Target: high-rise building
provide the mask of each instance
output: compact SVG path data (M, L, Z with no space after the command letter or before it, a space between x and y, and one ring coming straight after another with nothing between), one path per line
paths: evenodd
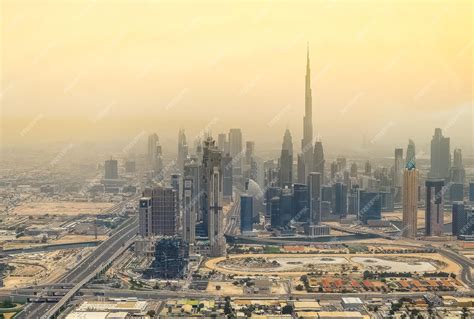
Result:
M321 174L317 172L311 172L308 176L307 181L309 196L309 209L310 215L309 220L310 224L319 224L321 221L320 206L321 196L320 198L321 188Z
M243 171L242 173L243 165L243 158L244 156L242 147L242 134L241 129L234 128L229 130L229 153L233 160L233 181L235 185L241 186L243 183Z
M396 148L395 151L395 156L393 172L393 185L399 187L403 186L402 185L403 179L403 170L404 166L403 153L403 149L401 148Z
M308 186L305 184L294 183L293 186L293 219L297 222L309 222L309 206L308 197L309 199L308 190Z
M104 166L105 170L104 178L107 179L118 179L118 164L117 160L112 159L104 161L106 162Z
M248 141L246 142L245 157L245 163L249 165L251 164L251 161L252 159L255 155L255 142L253 141Z
M334 161L331 163L330 170L330 174L331 180L332 182L336 181L336 176L338 172L338 165L336 161Z
M178 140L178 159L177 163L179 172L182 173L184 170L184 164L186 159L188 155L188 146L186 141L186 137L184 129L180 129L179 131Z
M189 175L183 179L183 240L190 244L195 242L196 234L195 230L196 226L197 213L198 207L198 197L196 196L196 192L193 188L198 185L199 180L195 180L195 176ZM187 168L185 165L185 171L189 169L189 165Z
M222 163L222 154L215 144L215 142L212 137L208 137L204 144L203 153L202 176L204 195L203 194L204 212L203 217L206 222L207 219L207 230L210 246L210 252L211 256L222 256L225 252L225 241L223 232L222 199L223 184Z
M474 202L474 182L470 182L469 185L469 200L470 202Z
M127 160L125 163L125 172L128 173L135 173L136 171L136 162L131 160Z
M345 217L347 214L347 186L341 182L337 182L333 184L333 197L334 195L333 204L333 214L337 215L341 217Z
M139 235L143 237L147 237L152 235L152 201L150 197L142 197L139 201Z
M280 197L276 196L272 198L271 198L269 204L270 202L270 213L271 217L270 219L271 225L273 228L277 228L281 226L280 215Z
M304 159L303 154L298 154L297 157L297 182L301 184L304 184L306 179L306 173L305 163Z
M365 166L365 175L367 176L371 176L372 172L372 167L370 161L366 161Z
M265 212L266 218L270 219L271 217L271 199L275 197L279 197L281 194L282 189L278 187L273 187L271 186L267 188L265 192Z
M309 48L308 46L307 55L307 60L305 82L305 114L303 120L303 138L301 144L301 154L302 152L305 168L302 180L305 181L306 179L306 175L313 170L313 129L312 106L311 75L309 53Z
M182 189L181 176L182 175L174 173L176 174L171 174L170 183L171 187L176 191L176 195L177 199L178 207L181 207L181 199Z
M233 192L233 167L232 158L228 153L222 158L222 162L223 184L223 197L228 200L232 200Z
M360 203L359 204L359 219L365 224L367 224L369 220L381 220L381 197L378 192L374 192L360 191L359 196Z
M444 219L444 180L426 180L425 184L426 188L425 218L425 236L439 236L443 235Z
M164 179L165 178L163 170L163 164L162 149L161 145L157 142L155 154L155 158L152 165L152 168L156 176L157 175L160 179Z
M316 172L320 173L321 177L321 183L324 184L325 182L325 172L324 174L325 166L325 162L323 146L321 141L316 141L314 148L313 169L314 172Z
M464 203L462 202L455 202L452 206L452 235L456 236L461 235L461 230L467 223L467 218L468 218Z
M357 178L358 174L358 168L357 163L353 162L351 165L350 170L350 177L355 178Z
M278 185L279 177L279 171L278 166L275 162L274 160L268 160L263 163L264 177L264 187L266 188L270 187L274 187Z
M245 232L251 232L253 228L253 197L249 195L245 194L243 194L240 198L240 225L241 235Z
M290 129L286 129L284 134L282 146L282 150L287 150L289 154L289 155L293 156L293 149L292 136L290 131L288 130Z
M156 147L159 141L158 135L155 133L152 134L148 136L148 141L147 152L148 162L150 166L153 166L154 162L156 158Z
M203 154L203 150L202 143L200 139L196 139L195 142L196 155L199 164L202 164Z
M436 128L435 133L431 141L431 167L429 177L435 179L445 179L449 178L449 172L451 165L450 145L450 141L449 137L443 137L441 128Z
M407 148L406 155L406 159L405 164L408 165L411 161L413 164L414 167L416 163L414 162L416 161L415 154L415 142L414 144L413 140L409 139L409 142Z
M464 200L464 184L451 182L449 188L449 199L451 202L462 201Z
M279 179L278 183L281 188L287 186L291 186L293 179L293 173L292 175L293 167L293 150L292 139L290 131L287 129L284 134L281 153L279 161Z
M167 237L159 240L155 246L155 254L154 252L155 259L152 263L149 269L144 272L144 278L161 278L166 279L183 278L186 270L189 257L189 247L187 243L181 239L172 237Z
M163 187L159 186L151 189L149 188L143 192L143 196L151 198L152 211L151 222L151 235L155 235L172 236L176 235L178 227L178 218L179 214L178 210L177 195L175 190L171 187Z
M290 227L291 221L293 218L293 197L292 190L288 188L286 188L281 191L281 194L279 198L279 225L280 227L286 229Z
M459 168L463 167L462 152L462 150L458 148L453 150L453 167L457 167Z
M257 180L257 163L255 159L255 142L251 141L247 141L246 144L245 154L244 169L244 176L245 180L250 179Z
M227 137L225 133L220 133L219 135L218 133L218 138L217 143L219 150L224 154L228 153L227 146Z
M353 215L357 215L359 211L359 186L357 185L353 185L350 189L348 196L348 214Z
M202 212L200 207L200 203L202 195L201 184L201 167L199 164L200 161L195 157L190 157L192 158L187 159L184 166L184 170L183 177L188 180L192 180L191 188L192 192L191 194L192 198L192 203L194 206L192 210L196 216L195 217L195 224L199 221L202 222Z
M465 180L465 170L463 164L462 156L462 152L461 149L455 149L453 153L453 165L450 169L450 181L453 183L457 183L464 184Z
M403 172L403 226L402 233L404 237L415 238L417 233L417 215L418 207L419 173L415 166L411 166L414 161L408 161L406 167Z

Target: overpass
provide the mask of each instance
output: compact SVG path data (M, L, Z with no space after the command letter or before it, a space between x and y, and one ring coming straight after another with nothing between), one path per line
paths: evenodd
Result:
M74 295L82 286L108 266L118 255L127 249L132 242L138 231L138 216L133 216L124 221L118 229L106 240L99 245L89 256L85 258L72 270L67 273L55 282L54 285L67 285L72 288L62 297L58 293L54 297L54 288L45 287L33 287L33 295L27 295L31 302L26 305L22 312L17 315L15 319L27 319L50 318L60 310ZM111 212L119 212L128 202L123 202L119 205L115 205ZM12 292L11 298L18 298L26 296L20 292ZM42 302L46 299L47 303L31 303L34 302ZM47 296L53 292L53 296Z

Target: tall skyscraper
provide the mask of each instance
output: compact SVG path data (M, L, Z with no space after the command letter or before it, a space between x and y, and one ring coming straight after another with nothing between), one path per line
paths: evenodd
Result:
M271 217L270 219L271 225L273 228L277 228L281 226L280 213L280 197L276 196L275 196L271 198L269 203L266 205L270 204L270 213Z
M282 189L285 186L291 186L293 180L293 176L292 172L293 168L293 156L292 158L293 151L292 140L290 131L287 129L285 132L283 140L282 147L279 164L280 169L279 180L279 185Z
M294 183L293 186L293 219L297 222L308 222L310 214L309 209L309 203L308 201L309 197L308 186L305 184Z
M104 167L105 169L104 179L118 179L118 164L117 160L111 159L110 160L106 160L105 163Z
M303 137L302 141L301 146L305 168L303 179L304 182L306 179L306 175L313 170L313 137L312 100L311 79L311 75L309 53L309 46L307 52L307 61L305 81L305 114L303 120Z
M243 165L243 158L244 158L242 142L242 134L241 129L234 128L229 130L229 153L233 160L233 181L235 185L242 186L243 184L243 171L242 173Z
M313 167L313 171L316 172L320 173L321 177L321 183L324 184L325 182L325 162L323 146L321 141L316 141L314 149Z
M195 179L191 176L189 177L185 177L183 183L183 240L188 243L195 243L195 233L197 213L197 205L198 199L193 196L194 192L193 188L195 184Z
M306 178L305 169L306 171L305 162L303 156L305 155L301 154L298 154L297 157L297 183L304 184L306 179Z
M158 135L155 133L152 134L148 136L148 141L147 152L148 162L150 166L153 166L154 162L156 158L156 147L159 141Z
M372 174L372 167L370 161L366 161L365 166L365 175L367 176L371 176Z
M143 237L147 237L152 235L152 201L150 197L142 197L139 201L139 235Z
M228 152L227 147L227 137L225 133L220 133L219 135L218 133L218 138L217 143L219 150L224 154Z
M132 160L127 160L125 163L125 172L128 173L135 173L136 171L136 162Z
M469 200L470 202L474 202L474 182L470 182L469 185Z
M407 147L406 156L406 160L405 162L406 166L409 162L413 162L414 166L415 164L415 153L415 143L412 141L414 140L409 139L409 142Z
M419 179L419 173L414 165L413 161L408 161L407 166L403 172L403 226L402 233L404 237L415 238L417 233L417 219L418 201L419 193L418 195L419 185L418 187Z
M222 163L223 169L222 167L223 177L223 197L228 200L232 200L233 192L233 168L232 157L227 153L222 159Z
M162 176L163 172L162 173L163 165L162 146L161 146L159 142L158 142L156 146L156 150L155 155L156 156L153 167L154 171L158 174L160 174L161 178L164 178L164 176Z
M211 256L222 256L225 252L225 241L223 231L222 200L223 181L222 166L222 154L215 144L215 141L209 136L204 143L203 153L202 176L204 195L203 194L204 202L204 220L207 221L207 230L210 246L210 252Z
M381 195L377 192L369 192L360 190L359 195L359 219L365 224L367 224L369 220L381 220Z
M465 206L463 202L455 202L452 206L452 235L456 236L461 235L461 230L467 223L467 212L465 208Z
M453 183L457 183L464 184L465 180L465 170L463 164L462 156L462 152L461 149L455 149L453 153L453 165L450 169L450 181Z
M350 177L357 178L358 174L358 168L357 163L353 162L351 165L350 170Z
M396 148L395 150L393 174L393 185L398 187L402 186L403 172L404 163L403 156L403 149L401 148Z
M178 227L178 215L179 215L176 191L171 187L163 187L159 186L151 189L149 188L144 190L143 196L151 198L152 211L151 222L151 235L173 236L176 235Z
M429 177L435 179L445 179L449 178L449 171L451 164L450 145L450 141L449 137L443 137L441 128L436 128L434 135L431 141L431 167Z
M338 172L338 165L336 161L333 161L330 166L330 174L331 180L333 183L336 179L336 176Z
M245 154L244 169L244 176L245 180L249 179L257 180L257 164L255 158L255 142L251 141L247 141L246 144Z
M249 195L245 194L242 194L240 198L240 225L241 235L245 232L251 232L253 228L253 197Z
M184 230L183 239L189 243L194 243L195 239L195 230L197 221L202 220L202 216L199 205L202 195L200 187L201 180L200 167L196 159L192 158L185 162L184 171L183 194L183 210L184 214L183 219L183 232Z
M307 182L309 194L309 205L310 215L309 220L310 224L318 224L321 222L320 205L321 197L320 199L321 187L322 183L321 182L321 174L317 172L312 172L308 175Z
M171 187L176 191L176 195L177 199L178 207L181 207L181 200L182 188L181 175L179 174L171 174L170 183Z
M292 136L290 131L288 130L290 129L286 129L284 135L282 145L282 150L287 150L289 154L289 155L293 156L293 149Z
M188 146L186 141L186 137L184 129L180 129L179 131L178 140L178 163L177 161L179 173L182 173L184 169L184 163L188 155Z
M425 184L426 188L425 218L425 236L439 236L443 235L444 219L444 180L426 180Z
M345 217L347 214L347 186L341 182L337 182L333 184L333 214L337 215L341 217Z

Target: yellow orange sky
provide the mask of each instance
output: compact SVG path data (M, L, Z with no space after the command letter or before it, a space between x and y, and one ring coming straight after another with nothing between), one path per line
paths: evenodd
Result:
M304 105L304 81L306 45L310 45L315 130L325 139L334 143L345 141L360 144L364 135L376 145L405 146L409 136L423 144L430 139L435 127L442 127L453 140L452 144L472 148L473 38L473 1L330 1L110 1L79 1L5 0L1 7L2 138L5 145L70 139L95 140L133 136L144 130L148 132L156 131L166 139L176 139L178 127L185 127L191 137L207 127L215 134L233 127L242 127L246 139L255 139L259 145L279 145L286 126L292 130L296 147L300 143Z

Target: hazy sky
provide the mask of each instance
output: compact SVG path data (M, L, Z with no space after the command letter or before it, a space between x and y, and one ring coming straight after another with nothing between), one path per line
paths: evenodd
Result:
M310 47L315 132L320 132L322 139L339 149L361 146L365 134L367 143L389 149L406 145L410 136L419 144L426 144L436 127L441 127L452 140L452 147L462 146L472 155L473 124L473 6L471 1L336 1L157 1L142 1L2 0L1 14L2 136L4 145L41 143L52 141L130 139L156 131L164 141L176 141L179 127L184 127L190 140L204 129L211 129L213 134L235 127L242 127L244 138L256 140L258 149L279 147L286 126L292 131L295 148L299 149L304 107L304 78L307 42Z

